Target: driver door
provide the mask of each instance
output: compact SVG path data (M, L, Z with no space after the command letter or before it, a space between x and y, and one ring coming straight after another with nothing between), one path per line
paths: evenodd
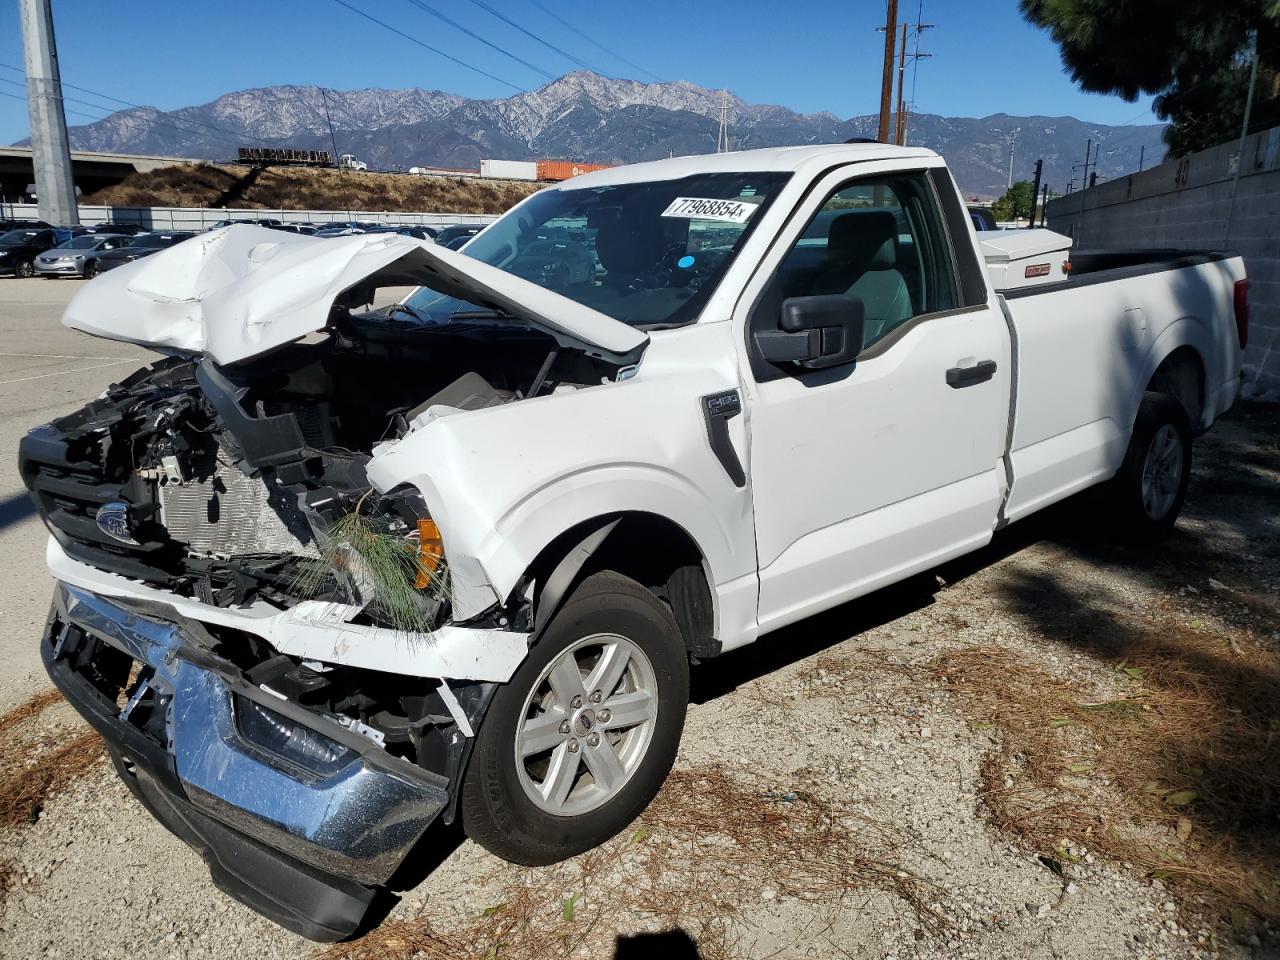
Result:
M944 215L937 186L955 191L944 168L903 173L899 164L861 164L843 168L821 182L771 250L739 304L750 399L750 470L760 573L758 620L762 634L982 545L991 537L1005 485L1003 457L1010 391L1009 339L1002 313L986 296L968 222ZM818 370L767 361L755 346L754 333L778 329L780 305L786 298L833 294L856 297L864 304L864 345L854 361ZM958 269L957 248L968 253L967 277Z

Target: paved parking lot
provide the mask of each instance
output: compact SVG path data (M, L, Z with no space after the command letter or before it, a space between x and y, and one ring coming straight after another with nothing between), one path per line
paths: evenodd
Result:
M1274 872L1280 682L1280 515L1280 410L1241 408L1201 441L1186 512L1173 539L1154 549L1114 544L1081 504L1067 504L1004 532L980 554L803 623L697 668L691 710L673 781L635 827L601 849L552 868L524 869L501 863L453 832L435 831L403 880L386 922L365 939L324 953L326 960L652 956L954 958L1277 957ZM10 466L0 482L0 754L0 932L0 957L315 958L320 951L218 893L199 857L147 816L112 774L70 708L51 697L35 650L51 587L43 563L44 535L12 466L17 442L26 428L73 409L153 355L61 328L60 311L83 281L0 280L0 442ZM30 781L43 786L14 806L5 792ZM1237 803L1251 792L1256 823L1242 821Z

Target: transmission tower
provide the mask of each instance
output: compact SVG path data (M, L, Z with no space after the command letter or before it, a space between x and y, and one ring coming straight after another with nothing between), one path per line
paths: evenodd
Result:
M727 93L722 93L719 110L718 131L716 153L729 153L729 137L728 133L729 113L729 98Z

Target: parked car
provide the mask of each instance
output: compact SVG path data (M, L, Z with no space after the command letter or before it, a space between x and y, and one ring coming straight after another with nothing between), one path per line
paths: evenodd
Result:
M434 239L436 243L453 250L458 249L483 229L483 225L471 224L461 224L444 227L438 230Z
M89 232L89 228L82 225L76 225L74 226L63 226L53 227L59 245L75 237L84 235Z
M282 225L282 221L274 218L245 218L241 219L231 218L219 220L207 229L211 230L234 225L253 225L271 228L275 228Z
M309 236L316 234L317 228L311 224L294 222L281 222L271 227L272 229Z
M976 232L998 231L1000 228L990 208L970 205L966 208Z
M434 240L436 231L431 228L424 225L415 225L411 224L398 226L391 228L396 232L402 235L424 240Z
M37 256L35 260L35 270L37 274L46 278L69 277L93 278L99 271L99 259L107 253L125 248L135 242L133 237L104 234L86 234L74 238Z
M86 225L83 229L83 233L103 235L108 234L119 236L135 236L150 233L150 228L135 224L130 224L107 222L106 223Z
M344 222L338 221L323 225L317 231L315 235L319 237L330 238L362 234L374 230L390 230L390 225L376 221L363 221L357 220Z
M102 735L123 779L151 813L208 859L220 888L305 937L348 937L434 820L457 822L479 845L518 864L545 864L588 850L623 829L655 795L677 755L693 668L790 624L989 544L995 531L1091 486L1110 519L1100 535L1155 537L1173 527L1187 493L1194 438L1234 403L1248 331L1245 265L1230 253L1071 253L1071 239L1041 229L977 236L943 159L926 149L851 143L687 157L585 174L538 192L473 238L464 255L403 237L336 237L317 270L317 244L262 230L231 231L199 267L177 247L136 266L135 283L86 284L63 316L70 328L171 353L21 441L18 468L52 536L47 553L56 593L39 645L54 684ZM552 257L581 258L560 236L584 245L598 267L591 281L549 290ZM389 310L366 311L375 287L423 284Z
M43 220L29 219L6 219L0 218L0 234L19 229L51 229L54 227Z
M97 259L97 272L105 272L127 263L142 259L190 238L192 234L153 232L136 238L132 242L98 254Z
M57 237L53 228L13 229L0 236L0 276L14 276L20 278L32 277L35 273L34 258L57 245Z

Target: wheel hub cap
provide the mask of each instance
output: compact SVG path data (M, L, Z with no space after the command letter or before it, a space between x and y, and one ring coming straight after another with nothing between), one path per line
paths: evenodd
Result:
M1166 517L1176 502L1184 468L1184 451L1181 437L1173 426L1166 423L1157 430L1150 443L1144 463L1141 483L1143 507L1149 518L1157 521Z
M519 781L529 799L540 809L559 816L579 815L604 805L622 789L642 763L653 736L658 707L657 676L647 656L632 640L613 634L593 634L572 644L543 669L527 698L515 739L515 758Z

